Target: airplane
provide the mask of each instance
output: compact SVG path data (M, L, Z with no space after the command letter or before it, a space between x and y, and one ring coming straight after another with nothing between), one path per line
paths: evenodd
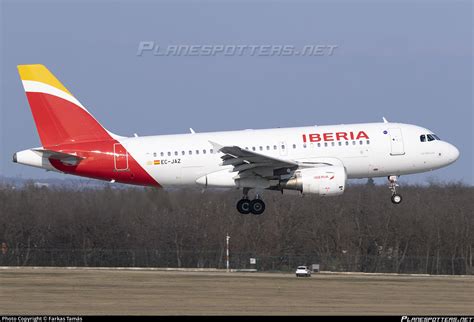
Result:
M317 126L197 133L192 129L186 134L126 137L117 135L105 129L54 75L43 65L18 65L19 73L39 135L42 146L17 152L13 156L13 162L57 172L115 182L161 188L189 186L236 188L242 189L243 195L236 206L239 213L259 215L265 211L265 203L258 193L251 201L249 191L277 190L283 192L294 190L304 194L314 194L322 196L336 196L343 194L348 179L382 177L387 177L393 204L400 204L403 198L397 191L399 176L429 171L450 165L458 159L459 151L455 146L442 140L430 130L416 125L389 122L384 117L382 122L372 123Z

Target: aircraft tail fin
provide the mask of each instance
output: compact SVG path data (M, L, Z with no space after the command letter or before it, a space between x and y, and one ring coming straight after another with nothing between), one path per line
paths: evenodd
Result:
M48 147L64 144L91 141L108 140L116 136L105 129L99 123L75 97L69 91L44 65L35 64L33 65L18 65L18 71L24 87L42 145Z

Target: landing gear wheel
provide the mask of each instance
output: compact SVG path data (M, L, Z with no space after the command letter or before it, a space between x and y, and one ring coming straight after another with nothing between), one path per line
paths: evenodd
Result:
M395 204L400 204L402 201L402 196L399 194L393 194L391 198L392 203Z
M242 214L249 214L251 211L251 201L247 199L242 199L240 200L239 200L236 206L238 211Z
M392 175L393 176L388 176L389 184L389 189L391 190L392 194L391 200L393 204L400 204L402 201L402 197L401 195L397 193L397 187L399 186L397 183L398 176Z
M250 210L252 214L257 215L261 215L265 210L265 203L260 199L255 199L250 202Z

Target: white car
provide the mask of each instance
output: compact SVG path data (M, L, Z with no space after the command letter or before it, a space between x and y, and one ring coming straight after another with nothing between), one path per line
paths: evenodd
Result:
M298 266L296 270L296 277L310 277L311 275L311 271L309 270L307 266Z

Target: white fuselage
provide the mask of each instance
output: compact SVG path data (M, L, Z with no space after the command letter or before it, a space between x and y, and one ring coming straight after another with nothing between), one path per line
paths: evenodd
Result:
M452 144L439 140L429 140L426 136L433 133L425 128L407 124L395 123L368 123L357 124L252 130L184 134L123 138L119 141L126 149L152 177L164 187L190 185L195 185L197 179L207 174L233 168L229 166L222 166L221 153L216 153L216 149L211 142L215 142L223 146L238 146L244 149L275 158L300 162L320 162L326 160L344 166L348 178L362 178L419 173L443 167L455 161L460 153ZM424 143L420 137L425 136Z

